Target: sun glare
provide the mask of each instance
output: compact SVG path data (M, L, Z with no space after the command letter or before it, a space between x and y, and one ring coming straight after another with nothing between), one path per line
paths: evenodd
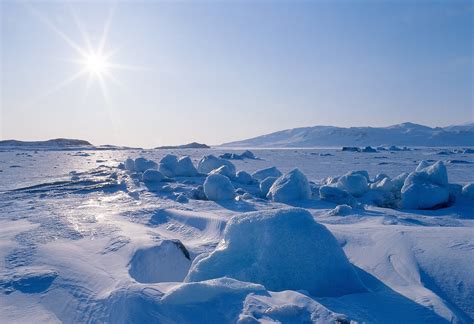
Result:
M94 80L98 82L105 100L108 102L108 85L109 81L121 86L123 85L115 78L113 71L122 70L142 71L145 69L135 66L110 61L116 53L117 49L107 49L106 44L114 10L114 7L112 7L107 18L104 22L104 28L97 45L93 45L81 22L76 15L74 10L71 8L72 19L75 23L79 31L83 38L84 43L82 46L71 38L60 29L55 26L49 19L38 11L33 7L28 5L27 8L70 46L79 54L77 59L66 59L69 61L80 66L80 70L68 78L60 82L50 90L46 92L45 96L57 91L78 79L88 74L88 78L85 91L85 96Z
M89 73L97 75L100 75L106 72L107 66L107 60L105 56L98 54L93 53L86 56L85 57L84 62L85 68Z

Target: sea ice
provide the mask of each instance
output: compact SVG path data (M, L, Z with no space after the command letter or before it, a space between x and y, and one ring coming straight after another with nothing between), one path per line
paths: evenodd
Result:
M252 177L257 180L260 181L261 181L268 177L279 177L283 174L275 167L270 167L264 169L258 170L252 174Z
M366 193L368 189L368 180L367 182L368 175L364 174L367 172L359 172L350 172L340 177L336 183L336 187L347 192L356 197L359 197Z
M352 206L356 205L356 201L354 197L347 192L343 190L333 186L329 185L324 185L319 188L319 193L320 199L338 204L344 204Z
M279 177L273 177L269 176L260 182L259 187L262 197L266 197L270 189L273 184L278 178Z
M222 166L225 165L229 168L232 174L235 174L236 170L236 169L233 163L225 159L220 158L216 157L213 155L206 155L200 160L198 164L198 168L197 168L199 172L204 174L208 174L213 170L217 169Z
M232 200L235 196L235 190L229 178L220 174L210 174L206 179L203 186L205 194L207 199L215 201L226 200Z
M449 195L447 171L443 162L439 161L432 165L430 165L425 161L421 161L415 172L413 172L407 177L401 190L401 207L404 209L425 209L438 208L446 205L449 201Z
M219 174L225 176L230 179L236 178L235 177L235 172L227 165L223 165L218 168L210 172L209 175L214 174Z
M312 194L310 186L308 181L306 177L299 169L295 168L286 174L281 176L272 184L267 195L267 198L277 202L283 202L283 203L300 200L306 200L310 199Z
M145 171L142 176L142 181L146 183L157 182L161 182L164 178L163 174L160 171L152 169L149 169Z
M149 160L146 159L142 157L138 157L140 158L135 159L134 164L136 173L137 172L143 172L149 169L156 169L158 166L156 162Z
M160 172L161 172L168 177L176 177L174 176L183 177L193 177L198 175L198 172L194 166L190 157L188 156L184 156L178 159L175 155L168 154L160 160L159 167Z
M248 173L244 171L238 171L235 176L235 182L248 185L252 184L255 182L251 175Z

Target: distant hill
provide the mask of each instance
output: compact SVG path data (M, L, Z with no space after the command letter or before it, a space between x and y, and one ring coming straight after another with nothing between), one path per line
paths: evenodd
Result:
M445 128L437 127L433 128L426 126L407 122L387 127L354 127L346 128L330 126L320 126L296 128L276 132L244 140L222 144L222 146L231 147L325 147L350 146L363 146L370 145L374 146L385 145L422 146L474 146L474 123L444 127Z
M162 146L154 148L156 149L204 149L209 148L211 147L205 144L201 144L196 142L192 142L192 143L182 145L174 146Z
M93 145L89 142L84 140L75 139L71 139L60 138L54 139L43 141L28 141L10 140L6 140L0 141L0 147L36 147L40 148L47 147L56 147L60 148L75 147L83 147L81 146L89 147Z

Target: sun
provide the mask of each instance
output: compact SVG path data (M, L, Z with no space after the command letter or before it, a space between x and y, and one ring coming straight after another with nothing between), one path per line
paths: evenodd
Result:
M43 97L51 94L63 88L78 79L88 75L84 94L86 97L90 87L93 83L98 83L105 101L109 103L108 92L108 83L112 82L117 85L122 87L123 85L113 74L118 70L143 71L147 71L147 69L142 67L114 62L112 58L119 52L116 48L109 48L107 45L108 36L115 6L111 6L108 16L104 22L104 27L97 44L92 44L92 38L87 33L72 7L70 11L72 15L71 21L74 21L79 32L83 39L83 43L77 42L71 38L44 15L28 4L27 8L57 35L65 41L78 55L72 59L64 59L65 61L79 65L79 71L58 83L49 90L44 93Z
M95 53L90 53L92 54L85 55L83 62L84 66L85 69L91 74L97 75L101 75L107 72L108 63L105 55L103 55Z

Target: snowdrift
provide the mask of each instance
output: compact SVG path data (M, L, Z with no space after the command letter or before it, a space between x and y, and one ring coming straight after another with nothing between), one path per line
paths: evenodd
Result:
M185 281L194 282L223 277L229 277L248 282L260 283L270 290L276 291L289 290L305 290L315 296L337 296L364 291L365 290L354 270L335 238L323 225L316 223L310 213L303 209L292 208L274 211L253 212L234 217L229 221L225 230L223 239L214 251L208 255L200 255L194 261Z

